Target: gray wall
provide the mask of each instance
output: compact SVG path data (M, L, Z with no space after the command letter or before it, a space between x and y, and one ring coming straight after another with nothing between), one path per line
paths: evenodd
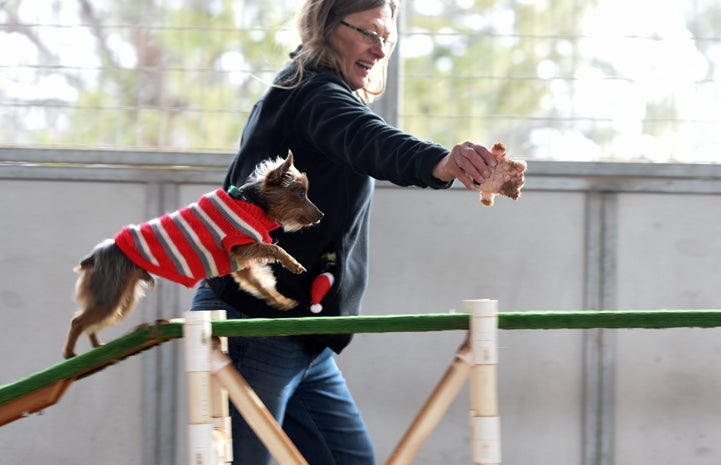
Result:
M398 188L379 182L373 206L370 284L364 303L364 314L394 314L462 311L462 299L498 298L501 311L605 309L721 308L721 166L530 162L525 191L518 203L500 198L491 209L479 206L477 194L460 189L439 192ZM499 371L504 463L530 465L552 463L562 465L721 464L721 329L673 329L669 330L501 331ZM115 233L124 224L139 221L186 204L221 183L228 157L219 155L57 151L0 149L0 209L3 221L0 231L0 310L2 322L0 385L60 362L60 347L73 312L74 265L96 242ZM186 407L181 341L173 341L73 384L59 403L44 412L0 428L2 464L42 463L50 458L55 465L106 464L184 464ZM367 422L382 464L453 357L465 334L456 332L359 335L338 360ZM467 386L421 451L416 464L470 464ZM193 291L164 282L142 302L129 321L100 333L105 341L122 334L140 322L182 315ZM66 167L41 162L68 162ZM35 164L7 163L21 159ZM77 349L87 350L86 340Z

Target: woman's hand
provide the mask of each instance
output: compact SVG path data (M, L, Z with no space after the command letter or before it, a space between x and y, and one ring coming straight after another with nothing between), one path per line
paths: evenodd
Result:
M435 178L444 181L450 181L455 178L459 180L467 189L477 190L480 183L489 178L491 171L497 164L497 158L485 147L468 141L454 146L449 154L438 162L434 168L432 173Z

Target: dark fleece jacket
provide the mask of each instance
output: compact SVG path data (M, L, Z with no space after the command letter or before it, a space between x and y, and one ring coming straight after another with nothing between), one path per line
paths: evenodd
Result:
M279 265L274 265L278 291L298 301L299 305L290 311L282 312L268 306L262 301L240 290L230 276L209 280L210 285L221 298L247 316L268 318L310 316L310 289L313 278L321 272L321 256L327 252L336 252L335 284L323 300L322 316L359 315L368 272L368 224L375 179L386 180L401 186L417 186L437 189L448 188L451 184L432 178L432 168L449 151L438 144L422 141L391 126L359 100L346 83L334 73L306 71L303 82L291 89L272 87L254 107L242 136L239 152L230 166L224 185L242 185L258 163L269 157L284 156L292 149L296 167L309 176L309 198L326 214L320 224L294 233L277 230L271 236L309 271L300 275L293 275ZM316 341L339 353L350 341L351 335L314 336ZM282 82L292 70L292 65L279 74L275 82Z

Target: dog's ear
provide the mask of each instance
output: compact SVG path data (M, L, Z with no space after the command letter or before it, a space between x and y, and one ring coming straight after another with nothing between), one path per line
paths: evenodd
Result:
M267 177L267 184L277 186L282 186L287 179L287 174L290 170L293 164L293 154L289 149L288 155L284 162L270 172Z
M284 167L286 171L287 171L293 163L294 161L294 159L292 151L289 148L287 157L284 164Z

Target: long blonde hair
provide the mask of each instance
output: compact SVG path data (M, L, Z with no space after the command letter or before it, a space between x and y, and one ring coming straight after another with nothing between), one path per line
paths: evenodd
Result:
M387 6L391 8L392 19L396 19L398 8L398 0L307 0L299 12L298 25L302 45L291 55L293 61L297 64L296 72L280 85L287 84L298 85L303 77L306 66L318 69L330 69L336 71L345 80L341 57L330 47L328 38L333 30L344 17L357 12ZM386 55L373 69L367 86L357 91L359 95L366 103L370 103L374 98L380 96L385 90L387 78L387 67L393 48Z

